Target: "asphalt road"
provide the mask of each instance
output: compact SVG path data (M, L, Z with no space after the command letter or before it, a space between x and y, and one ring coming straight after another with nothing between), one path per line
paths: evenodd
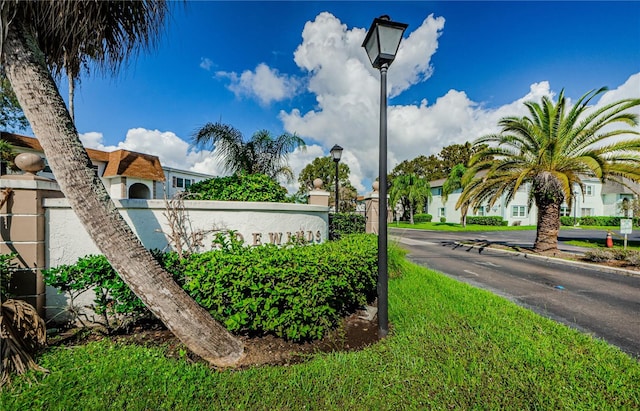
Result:
M440 271L453 278L493 292L540 314L607 341L640 360L640 276L631 276L599 270L598 267L581 264L559 263L549 258L538 258L486 248L476 248L458 245L457 241L468 240L531 246L535 238L534 231L476 232L459 233L396 229L390 228L391 237L398 239L403 247L409 250L408 258L415 263ZM602 231L572 230L566 233L564 229L558 239L573 237L596 238ZM580 251L572 247L561 243L559 248L568 251Z

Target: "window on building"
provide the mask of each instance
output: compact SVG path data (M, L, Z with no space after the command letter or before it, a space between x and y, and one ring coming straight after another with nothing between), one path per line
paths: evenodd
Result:
M585 195L588 196L593 196L594 194L594 186L592 185L585 185Z
M478 216L485 216L485 208L486 207L482 206L480 207L479 207L475 214Z
M185 179L185 183L184 187L187 188L188 188L193 184L195 183L195 180L191 179Z
M569 207L565 206L561 206L560 211L560 216L570 216L571 214L571 210Z
M516 205L512 206L512 217L526 217L526 206L520 205Z
M442 187L435 187L437 188L432 188L432 195L438 196L442 195Z
M581 216L585 217L588 216L593 216L594 214L594 209L590 208L581 208Z
M446 208L443 207L439 208L438 215L440 217L445 217L446 215L445 209Z

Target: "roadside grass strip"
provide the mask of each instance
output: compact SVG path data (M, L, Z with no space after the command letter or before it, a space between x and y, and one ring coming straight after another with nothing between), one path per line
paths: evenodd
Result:
M32 374L15 380L0 393L2 410L217 410L240 409L263 410L346 410L475 409L631 410L640 408L640 363L615 347L545 318L490 293L456 281L434 271L407 263L402 265L402 275L389 281L391 333L386 339L359 352L316 354L305 363L289 366L270 366L220 371L182 360L166 358L164 348L127 345L106 341L90 343L84 346L51 348L38 358L38 363L51 371L49 375Z

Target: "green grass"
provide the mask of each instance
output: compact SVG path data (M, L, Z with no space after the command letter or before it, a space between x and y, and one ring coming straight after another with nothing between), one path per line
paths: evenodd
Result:
M435 272L406 263L402 277L390 281L390 317L392 332L385 340L360 352L321 354L302 364L277 367L258 367L240 371L216 371L199 364L165 358L163 347L144 347L106 342L94 342L85 346L52 348L37 360L52 372L48 376L30 375L38 381L32 384L27 378L18 378L0 393L2 410L214 410L240 409L263 410L317 410L510 409L599 410L640 408L640 363L614 347L544 318L492 294L455 281Z
M592 240L575 240L565 241L566 244L582 247L591 248L606 248L605 238L600 239ZM613 243L614 249L624 249L624 238L620 239L618 235L613 235ZM627 250L633 250L640 251L640 242L636 241L627 241Z
M436 222L432 222L411 224L407 222L393 222L388 224L388 228L406 228L427 230L440 231L471 231L475 232L480 231L512 231L531 230L535 230L537 226L494 226L469 224L465 227L458 223L452 223L448 222L444 223Z

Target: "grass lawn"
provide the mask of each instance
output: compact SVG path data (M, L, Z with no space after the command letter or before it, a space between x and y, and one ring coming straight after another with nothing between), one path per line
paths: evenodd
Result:
M267 410L328 410L503 409L603 410L640 409L640 363L611 345L554 322L483 290L476 289L435 272L406 262L402 277L391 280L389 285L391 333L386 339L362 351L316 355L299 365L255 368L239 371L216 371L203 366L165 357L163 347L144 347L101 342L75 347L57 347L43 354L37 361L52 372L47 377L32 373L31 380L20 378L0 393L2 410L217 410L236 409Z

